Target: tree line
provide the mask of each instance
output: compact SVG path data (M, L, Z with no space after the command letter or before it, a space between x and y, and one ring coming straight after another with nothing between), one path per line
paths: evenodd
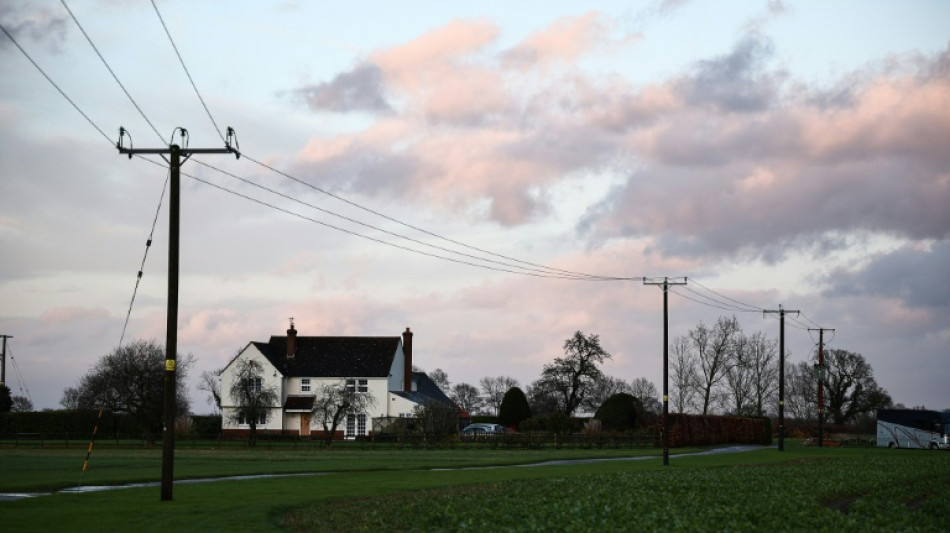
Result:
M724 414L743 416L772 416L777 413L779 386L779 350L777 342L761 332L746 334L735 317L720 317L712 326L701 323L684 335L675 337L670 346L670 411L683 413ZM826 370L823 399L829 419L836 424L850 423L860 416L873 413L876 409L893 405L891 397L875 380L871 366L861 354L841 349L825 349L823 360ZM808 360L795 363L785 362L785 412L792 418L808 422L817 419L818 403L818 374L816 366L818 356L817 347ZM791 357L788 351L785 356L786 362Z
M713 325L700 324L674 339L670 347L670 412L770 417L778 411L778 343L761 332L745 334L734 317L720 317ZM477 386L466 382L451 383L446 372L438 368L427 374L460 408L474 415L499 416L506 396L513 391L524 397L530 417L562 416L571 417L581 413L595 413L611 396L630 395L643 415L658 416L662 406L655 384L642 376L629 381L604 374L601 366L613 356L601 345L600 336L577 331L563 343L563 355L542 366L540 376L522 390L517 379L504 375L482 377ZM129 413L137 419L146 437L161 434L164 347L156 342L140 340L121 346L101 358L74 386L65 388L60 404L66 409L103 408L118 413ZM893 403L889 394L877 384L870 364L859 354L841 349L826 350L825 408L831 422L843 424ZM277 403L277 390L260 388L259 368L247 367L230 391L221 391L217 372L203 372L199 388L210 394L210 400L220 409L222 394L228 394L241 408L230 416L245 421L254 429L266 407ZM812 422L817 413L816 351L809 361L786 364L786 411L789 417ZM344 378L339 383L326 386L314 408L315 422L323 425L325 433L331 436L346 415L364 411L376 400L349 388ZM179 413L188 413L191 407L183 384L195 360L191 354L179 357L177 397ZM0 392L0 408L9 409L5 395Z

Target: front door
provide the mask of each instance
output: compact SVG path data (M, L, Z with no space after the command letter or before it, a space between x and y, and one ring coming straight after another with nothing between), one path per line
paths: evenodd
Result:
M300 413L300 436L310 437L310 421L311 413Z

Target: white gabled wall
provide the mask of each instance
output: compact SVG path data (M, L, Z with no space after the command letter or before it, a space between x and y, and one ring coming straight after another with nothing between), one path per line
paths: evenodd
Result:
M405 370L404 371L405 361L405 355L403 349L403 342L400 338L393 360L392 366L389 373L387 389L385 392L397 390L403 390L404 386Z
M249 343L222 371L221 376L222 424L222 429L245 429L247 425L241 426L230 420L235 411L235 405L230 395L230 389L236 378L239 361L256 360L261 364L263 369L262 380L262 387L275 387L281 399L281 404L271 408L265 425L259 425L258 430L281 430L283 425L282 406L286 396L283 377L277 370L257 348L253 343Z
M387 416L394 417L409 417L413 416L413 411L417 404L407 399L393 393L389 393L389 403L388 401L389 409Z

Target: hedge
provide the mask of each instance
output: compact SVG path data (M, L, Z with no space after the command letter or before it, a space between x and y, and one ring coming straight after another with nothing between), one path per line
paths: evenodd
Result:
M770 421L763 417L740 417L691 415L672 412L669 416L670 424L670 447L695 446L721 444L770 444L772 439ZM658 439L662 439L662 416L657 433Z
M139 423L130 414L104 411L100 420L98 410L68 410L29 412L0 413L0 438L14 438L17 434L72 435L92 435L93 428L98 426L97 437L108 438L119 436L128 437L133 436L137 438L143 436ZM221 415L216 415L191 416L191 433L205 435L217 435L221 429ZM161 438L158 434L152 438Z

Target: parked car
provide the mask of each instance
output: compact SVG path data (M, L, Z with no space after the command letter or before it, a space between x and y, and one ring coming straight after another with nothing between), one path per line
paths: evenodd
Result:
M486 423L474 423L462 429L460 433L462 438L487 438L506 433L506 428L498 424Z

